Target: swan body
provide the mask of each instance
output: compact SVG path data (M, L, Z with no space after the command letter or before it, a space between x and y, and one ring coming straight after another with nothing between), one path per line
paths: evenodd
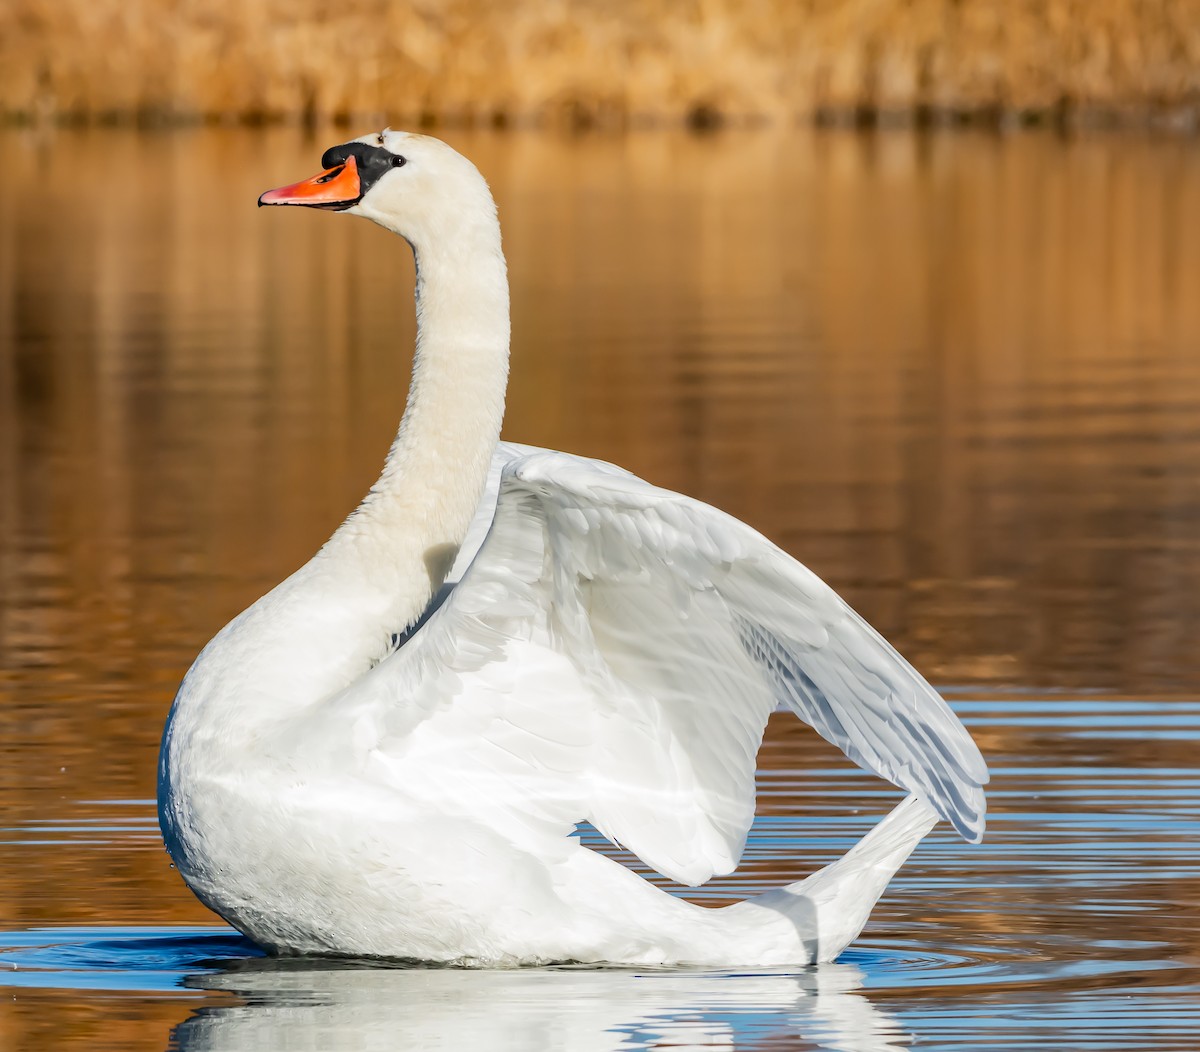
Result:
M973 841L982 836L986 767L968 733L934 690L823 582L748 526L702 503L659 488L599 461L499 441L509 344L508 288L495 207L485 181L468 161L439 140L387 130L327 151L319 177L262 195L261 204L300 204L361 214L405 237L416 255L418 338L408 405L378 483L313 559L221 630L188 670L166 722L159 768L159 815L166 845L185 881L201 900L261 945L278 953L355 955L485 965L580 961L636 964L775 965L831 960L857 935L891 876L940 817ZM702 908L667 893L571 835L585 820L668 878L693 886L736 868L753 815L755 758L768 716L778 705L791 709L856 762L906 789L908 797L843 858L799 883L720 909Z

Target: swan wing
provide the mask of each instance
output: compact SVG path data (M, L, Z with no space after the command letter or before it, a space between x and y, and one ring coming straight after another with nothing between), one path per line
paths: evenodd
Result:
M961 722L923 678L819 578L744 523L695 500L650 485L612 465L559 453L510 451L502 465L492 528L451 595L406 646L373 671L393 679L400 668L409 693L393 716L392 739L414 734L422 720L459 721L458 741L470 751L469 735L483 731L494 754L524 775L520 800L488 793L496 807L538 812L554 825L584 820L670 878L693 886L736 868L754 812L755 759L767 718L778 705L789 707L855 762L926 800L967 839L983 835L986 765Z

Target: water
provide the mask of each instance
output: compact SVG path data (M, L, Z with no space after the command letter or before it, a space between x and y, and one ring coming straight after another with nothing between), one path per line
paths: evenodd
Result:
M988 839L976 848L935 830L890 888L863 937L837 964L792 974L556 969L487 974L269 961L190 898L160 850L152 800L157 739L173 688L211 632L309 556L371 481L402 405L411 339L411 264L394 238L347 217L253 209L258 191L311 173L325 142L286 131L201 130L156 136L119 132L4 133L0 148L0 1048L261 1047L899 1049L1196 1049L1200 1044L1200 677L1194 653L1200 618L1200 296L1200 143L1185 139L778 132L566 138L469 134L455 139L490 176L500 204L513 280L516 349L506 435L615 460L655 481L709 500L763 529L829 580L940 686L974 732L994 771ZM791 720L775 718L761 756L760 811L742 869L694 895L714 905L793 879L841 853L897 797Z

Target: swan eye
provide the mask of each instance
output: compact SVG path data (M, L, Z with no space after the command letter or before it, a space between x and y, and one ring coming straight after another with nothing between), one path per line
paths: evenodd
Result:
M406 163L406 158L397 155L392 157L391 162L391 166L396 168L404 166Z

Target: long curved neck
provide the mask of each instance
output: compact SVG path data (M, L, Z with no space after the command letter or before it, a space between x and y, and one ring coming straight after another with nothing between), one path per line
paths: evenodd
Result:
M416 242L418 339L407 406L381 475L364 500L312 560L225 627L196 662L179 695L206 697L206 704L229 705L243 720L256 707L263 716L325 698L351 684L385 654L393 637L416 621L444 580L480 500L500 430L507 377L509 334L508 288L498 223L493 210L454 230L454 237L428 251Z
M380 477L362 504L333 536L318 558L336 561L340 572L362 572L374 590L386 594L393 605L387 617L396 632L415 621L444 579L476 509L500 433L508 368L509 316L508 285L495 222L437 252L426 252L414 245L417 268L416 294L418 333L412 380L405 412Z

